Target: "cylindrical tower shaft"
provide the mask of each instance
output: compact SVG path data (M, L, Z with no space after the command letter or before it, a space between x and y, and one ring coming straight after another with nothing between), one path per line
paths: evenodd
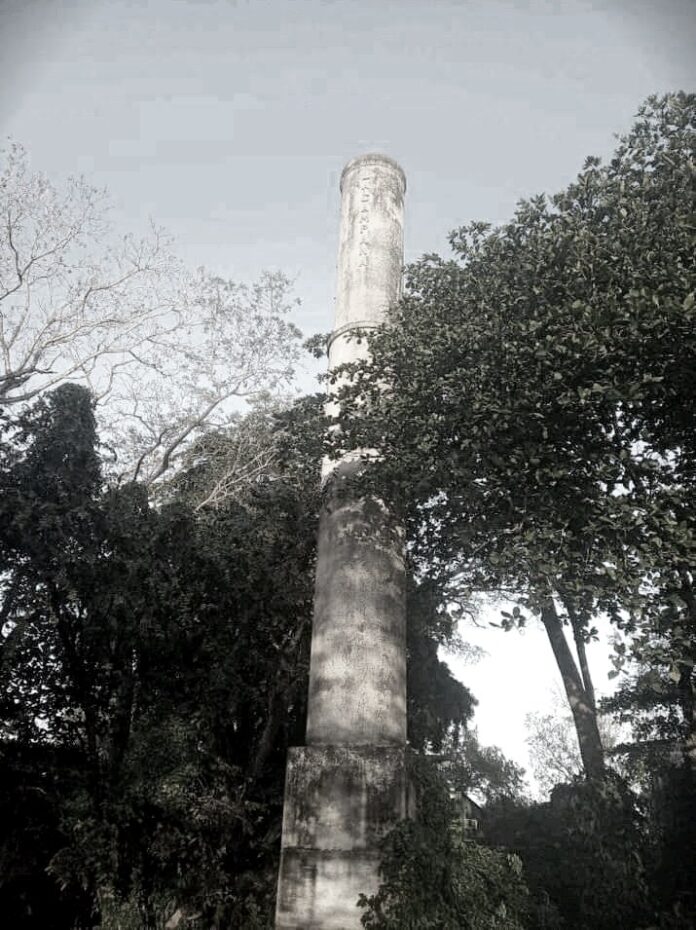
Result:
M326 504L320 519L308 703L307 746L290 748L288 757L276 918L276 930L344 930L361 927L358 896L374 894L379 886L380 839L386 831L409 812L405 761L406 706L405 577L403 555L403 533L382 502L341 493L341 484L361 466L361 453L352 453L335 462L325 462ZM382 155L366 155L353 160L344 169L341 180L342 203L335 327L329 349L329 368L359 359L367 347L350 338L351 331L381 324L389 308L399 297L403 258L403 205L406 181L399 165Z
M354 455L344 461L325 465L325 479L334 485L320 520L310 675L307 734L307 745L406 743L406 669L403 543L399 528L378 501L353 501L340 494L340 481L361 466ZM341 178L342 206L335 327L329 350L329 368L360 359L366 346L350 336L355 329L377 325L384 320L388 309L399 298L403 259L403 208L405 181L402 170L389 158L371 154L349 162Z
M386 312L400 294L403 263L403 230L405 179L402 169L391 159L381 155L365 155L352 160L343 169L340 186L342 199L339 253L338 259L335 334L347 326L354 326L363 322L377 324L384 322Z

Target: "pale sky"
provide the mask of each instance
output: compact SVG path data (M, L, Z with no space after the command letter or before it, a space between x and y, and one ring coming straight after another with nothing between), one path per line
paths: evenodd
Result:
M446 232L473 219L505 221L520 197L561 188L575 176L587 154L609 155L615 132L626 131L639 104L650 93L696 89L696 2L679 0L238 0L0 0L0 133L27 145L34 166L55 179L80 172L113 195L119 225L138 233L149 215L175 235L184 260L244 282L268 267L293 275L303 304L295 320L307 334L332 329L339 205L338 180L343 164L358 153L379 150L397 159L407 173L406 260L447 248ZM557 675L542 631L530 630L523 636L491 630L471 634L491 655L474 668L451 663L481 701L476 717L481 736L525 764L523 714L546 706ZM606 657L597 655L597 685L606 683ZM301 386L314 389L309 371Z

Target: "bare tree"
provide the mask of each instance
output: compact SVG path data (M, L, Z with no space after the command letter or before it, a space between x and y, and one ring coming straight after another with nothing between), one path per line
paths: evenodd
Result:
M582 764L572 717L558 708L550 713L531 713L526 715L525 722L528 735L526 739L533 774L542 794L547 797L556 784L570 782L582 773Z
M225 420L236 400L278 390L289 383L299 352L299 331L288 319L289 310L299 302L291 298L291 282L281 273L265 273L252 285L234 284L201 269L191 275L173 255L169 240L154 225L142 240L129 235L114 239L107 196L81 178L68 180L60 190L41 174L30 171L26 151L14 142L2 154L0 184L0 404L23 404L67 379L87 383L96 397L102 433L116 451L116 465L120 473L152 483L163 477L189 443L204 430Z
M202 269L187 282L188 295L184 310L178 312L178 325L147 339L146 344L128 352L135 364L127 364L110 396L111 430L133 477L152 483L164 475L192 440L227 421L241 399L251 400L281 391L289 384L300 349L300 331L285 317L295 302L289 298L291 283L283 274L265 272L253 286L240 285L212 276Z
M553 688L553 706L546 712L528 713L525 718L527 734L526 740L532 772L542 796L547 797L555 785L570 782L582 773L583 767L573 716L568 711L567 702L558 688ZM603 750L611 749L619 740L619 729L614 721L606 715L599 714L597 720ZM612 767L617 768L616 763L612 762Z
M207 431L188 447L183 455L182 468L160 486L160 491L165 497L173 489L177 496L187 498L195 512L214 510L231 500L248 501L248 492L259 478L278 477L279 451L278 434L273 428L274 413L282 408L282 404L262 397L248 414L233 413L223 429Z

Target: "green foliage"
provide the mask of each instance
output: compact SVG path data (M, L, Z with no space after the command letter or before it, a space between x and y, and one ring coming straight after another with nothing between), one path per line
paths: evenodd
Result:
M84 389L64 385L15 421L5 420L0 473L0 614L0 778L4 832L0 847L0 903L16 927L31 926L32 912L48 927L159 927L179 908L192 928L269 926L274 912L286 747L303 741L317 517L320 504L319 467L324 425L320 398L307 398L287 410L268 415L259 411L221 437L209 436L194 447L188 469L164 488L154 508L141 484L107 485L103 480L91 401ZM411 704L419 740L435 745L450 728L466 725L474 699L437 658L437 643L452 632L446 617L414 582L409 612ZM235 490L200 508L227 465L260 448L272 450L264 467ZM32 903L38 896L47 903L45 913Z
M378 930L465 930L521 930L527 908L527 893L519 859L502 851L491 849L466 839L457 821L457 810L451 799L448 783L427 758L413 754L411 758L410 773L417 809L416 819L403 821L387 834L382 843L381 885L377 893L370 897L362 896L359 903L366 910L362 917L362 926Z
M442 758L440 769L452 789L467 795L472 794L485 804L494 803L503 800L522 800L526 794L525 770L511 760L507 759L498 747L480 745L476 731L469 730L451 735L444 747L446 751Z
M633 740L615 747L625 768L642 787L646 803L647 824L645 850L652 899L659 914L657 919L660 926L688 926L696 920L696 898L693 887L693 876L696 870L696 777L683 752L683 746L688 740L688 731L681 706L680 681L669 675L669 667L663 659L662 664L634 663L629 676L613 696L603 702L603 706L625 724L630 724Z
M575 734L572 718L560 699L551 712L527 714L525 718L526 742L535 781L543 796L548 796L556 785L571 783L582 773L582 763ZM605 712L603 702L599 702L598 724L604 749L607 755L607 765L634 787L642 784L635 772L626 766L623 757L614 751L622 734L615 720Z
M468 689L452 675L446 663L438 658L438 646L450 640L454 633L454 623L448 613L443 609L441 597L434 586L425 582L419 584L411 578L407 595L407 651L408 739L411 746L417 749L429 748L437 752L442 750L444 744L464 731L473 714L476 700Z
M534 614L553 603L559 612L550 629L560 647L563 622L572 626L577 642L596 636L597 617L605 615L630 634L639 633L635 647L651 661L665 658L682 689L681 708L696 759L695 665L696 463L694 396L696 392L696 198L696 96L681 93L647 100L606 166L589 157L576 181L551 198L541 195L520 203L513 219L495 230L476 222L451 233L452 260L429 255L407 269L406 294L387 325L368 334L372 360L348 367L354 381L342 388L341 441L382 451L370 479L377 492L407 502L409 536L417 569L457 590L504 592ZM555 650L567 689L591 709L589 681ZM602 756L596 725L583 738Z
M103 488L90 399L84 390L67 385L52 394L5 432L8 438L1 474L2 629L0 675L3 694L1 778L14 799L46 796L43 824L38 824L44 864L66 898L86 896L105 921L136 920L141 927L158 927L166 909L180 906L201 914L206 926L243 925L252 911L272 912L286 745L302 738L312 594L317 491L303 498L303 486L278 475L261 478L246 496L196 520L187 504L173 500L156 510L149 506L146 489L134 484ZM22 830L42 809L26 801L3 851L10 864L0 880L1 894L17 895L22 866L29 854ZM27 769L27 757L42 758L46 768ZM19 772L28 775L20 793Z
M428 256L408 270L408 293L392 325L370 338L374 362L361 368L358 384L374 414L346 423L360 445L381 436L386 455L378 470L413 498L418 531L413 537L427 561L443 567L448 555L469 569L472 583L525 591L544 583L555 590L561 579L581 612L613 607L617 584L626 597L636 583L618 548L628 530L639 531L650 510L651 525L643 527L643 563L653 565L657 501L646 504L640 517L631 517L636 495L608 494L669 475L676 467L651 453L676 447L659 428L678 420L685 444L693 392L686 388L694 352L693 201L694 97L683 96L650 102L606 169L591 158L576 183L549 201L543 196L521 205L513 222L489 233L478 223L451 235L456 262ZM677 532L684 545L689 538L686 526ZM381 389L386 376L392 389Z
M539 910L558 910L558 923L542 923L542 926L561 926L570 930L613 930L618 927L634 928L644 926L650 918L647 878L642 856L644 850L643 819L636 799L615 776L609 776L601 783L583 783L578 781L571 785L558 785L548 803L522 807L508 802L490 808L487 823L487 835L493 842L504 843L521 857L530 890Z

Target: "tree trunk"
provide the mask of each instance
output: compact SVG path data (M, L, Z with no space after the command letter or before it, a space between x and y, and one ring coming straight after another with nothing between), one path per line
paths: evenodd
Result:
M566 640L561 622L552 599L548 598L542 609L541 618L547 633L562 679L574 720L583 766L587 779L601 779L605 776L604 754L597 722L597 717L593 702L586 692L581 676Z
M583 686L589 702L596 714L596 701L594 688L587 658L585 643L582 633L582 626L575 610L564 599L564 604L570 620L577 652Z
M679 698L685 727L683 752L686 766L691 778L696 782L696 690L694 686L694 668L696 664L696 643L693 637L690 642L690 648L686 652L687 662L683 664L678 686ZM696 630L696 595L694 591L690 572L682 567L679 572L682 583L681 595L687 606L688 628Z
M286 709L290 692L294 693L297 689L297 666L301 654L303 642L309 630L309 618L305 617L300 623L291 638L284 655L280 661L280 671L273 689L269 695L267 718L258 743L251 766L251 777L254 782L260 777L275 746L276 737L287 714Z
M683 666L678 685L679 698L684 724L684 738L683 753L685 763L692 777L696 779L696 696L693 683L694 665Z

